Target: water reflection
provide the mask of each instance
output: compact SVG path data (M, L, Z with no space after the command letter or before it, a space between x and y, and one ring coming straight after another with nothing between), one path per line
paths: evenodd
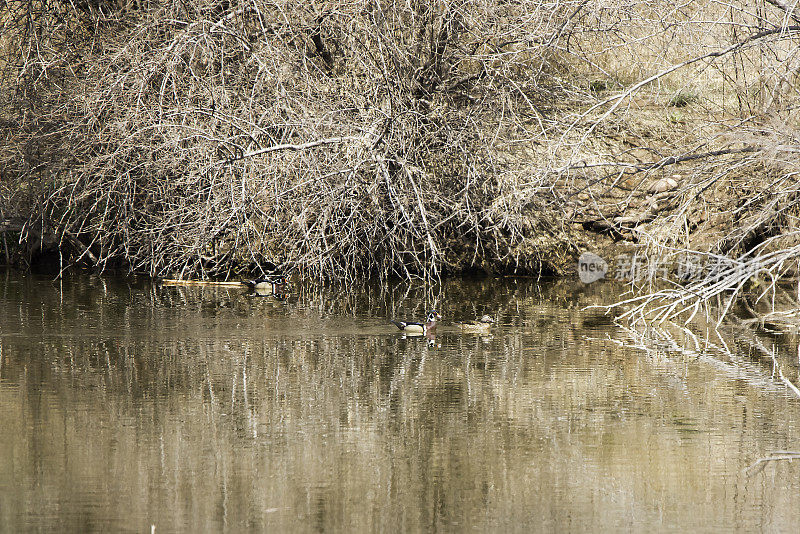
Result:
M284 299L250 296L238 289L160 287L149 283L92 277L54 283L46 279L0 275L0 531L59 530L209 531L232 530L322 531L412 531L477 529L494 531L694 529L791 530L800 524L800 480L797 463L778 462L749 478L742 470L771 451L800 449L799 404L781 392L722 372L704 360L629 350L617 343L622 335L600 311L583 308L614 299L613 286L505 280L449 281L435 296L407 286L319 290L303 286ZM392 317L421 317L434 305L444 317L434 338L402 336L388 320ZM476 319L487 312L498 321L489 334L460 332L452 323Z

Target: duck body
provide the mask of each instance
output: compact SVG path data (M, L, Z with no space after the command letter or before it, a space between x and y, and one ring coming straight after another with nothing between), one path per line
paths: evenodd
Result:
M424 323L420 322L405 321L391 320L392 323L405 333L410 334L427 334L435 331L437 320L441 320L441 315L433 309L427 315L427 322Z
M484 315L477 321L468 321L457 324L461 330L465 332L476 332L480 333L489 331L494 323L494 319L488 315Z
M261 296L277 295L286 293L288 288L288 284L284 276L277 276L272 278L264 277L244 282L253 292Z

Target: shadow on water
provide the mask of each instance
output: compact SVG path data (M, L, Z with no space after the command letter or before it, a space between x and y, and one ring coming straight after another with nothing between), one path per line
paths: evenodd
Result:
M207 531L234 530L316 531L541 530L752 529L780 530L800 524L800 480L797 463L775 464L748 478L742 470L768 452L800 448L799 403L773 389L723 373L700 358L637 351L623 346L624 335L598 310L585 307L617 300L613 285L521 280L448 281L431 293L408 287L351 287L346 290L300 288L286 300L249 296L240 289L163 287L148 282L94 277L61 281L0 273L0 531L63 530ZM420 319L433 306L444 316L434 338L402 336L389 318ZM489 334L462 334L452 323L477 318L486 312L498 321Z

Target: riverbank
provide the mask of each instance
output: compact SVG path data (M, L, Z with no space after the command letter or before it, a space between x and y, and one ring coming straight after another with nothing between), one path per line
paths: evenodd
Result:
M777 270L786 274L797 239L797 118L797 85L785 73L794 72L799 23L777 3L765 11L698 6L676 11L671 4L634 3L619 11L605 4L524 2L514 6L477 1L464 4L408 5L357 3L332 10L324 6L265 3L241 6L178 2L99 10L54 6L36 19L39 31L27 32L28 6L15 4L3 21L16 37L1 42L4 91L0 99L0 204L5 262L23 266L57 256L59 267L117 268L157 276L227 279L281 269L314 280L350 281L369 276L431 279L463 272L564 275L573 272L580 252L591 250L608 259L633 253L676 265L678 253L696 256L705 262L790 252Z

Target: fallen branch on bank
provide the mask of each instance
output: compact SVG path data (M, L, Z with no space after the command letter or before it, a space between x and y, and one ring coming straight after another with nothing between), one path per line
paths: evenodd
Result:
M717 298L724 302L718 313L717 325L721 324L733 304L747 282L761 276L768 280L766 287L755 298L756 302L768 297L786 269L795 267L800 256L800 245L770 252L762 252L776 238L786 239L787 233L768 240L737 258L733 259L717 255L702 255L717 260L714 270L704 277L685 286L680 285L627 299L613 304L606 308L628 308L620 315L620 319L653 321L657 323L683 316L688 318L684 322L689 323L704 305ZM685 254L698 255L695 251L683 250Z
M756 152L762 150L756 147L748 146L749 147L723 149L710 151L699 153L694 152L680 155L667 156L657 161L653 161L640 163L634 163L622 161L594 163L592 164L582 162L574 164L566 169L570 171L597 168L622 168L624 174L634 174L642 172L648 172L660 169L668 166L686 162L728 155ZM588 185L594 185L612 177L618 177L617 172L592 181Z
M75 260L77 264L82 260L84 256L91 262L91 265L96 265L100 263L97 257L93 254L89 248L85 245L71 232L69 230L63 229L63 234L68 240L80 253L79 257Z

